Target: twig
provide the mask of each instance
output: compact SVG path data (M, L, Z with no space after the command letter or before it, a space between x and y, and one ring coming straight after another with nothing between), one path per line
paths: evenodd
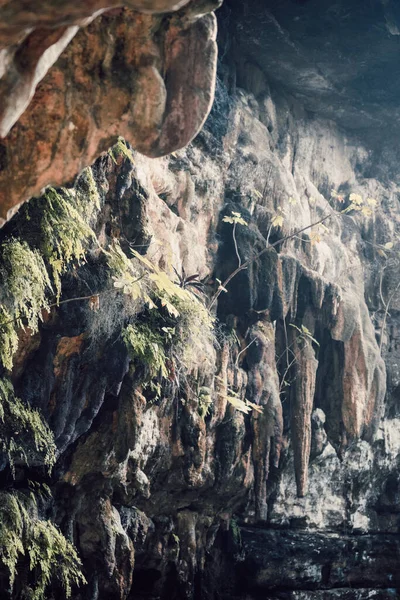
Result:
M293 342L286 348L285 349L281 354L276 360L277 365L281 359L286 353L287 351L292 353L294 357L294 353L291 349L295 342Z
M334 215L333 211L327 215L326 215L316 222L306 226L269 245L255 255L244 262L233 271L220 286L212 298L208 308L211 309L217 300L223 290L236 275L240 272L246 269L253 262L258 259L272 248L277 246L305 231L315 226L320 224L328 219Z
M239 357L258 339L256 338L254 338L249 344L238 353L235 363L235 368L238 368L239 366Z
M81 301L90 299L95 297L99 297L101 293L95 293L97 294L92 294L87 296L77 297L66 299L62 301L56 302L49 305L48 308L51 308L72 302L77 301Z
M383 342L383 335L386 324L390 304L397 291L400 287L400 281L391 295L388 300L385 307L384 317L381 328L380 337L380 342L379 349L380 353L381 353Z
M108 288L102 292L92 294L85 296L70 298L49 304L48 307L43 307L44 309L49 308L58 307L58 306L73 302L78 301L88 300L95 297L99 297L106 292L110 290ZM19 321L21 317L17 318L14 318L4 322L0 323L0 329L6 325ZM135 280L131 283L132 285L136 283L142 279L146 276L147 272L144 273L144 274ZM114 288L109 288L112 289Z
M285 383L285 379L291 367L297 360L296 356L288 365L284 372L282 376L282 380L279 388L279 392L281 392Z

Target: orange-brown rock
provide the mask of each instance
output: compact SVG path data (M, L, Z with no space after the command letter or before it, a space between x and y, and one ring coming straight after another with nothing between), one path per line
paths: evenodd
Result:
M0 27L0 134L4 138L0 144L0 217L6 218L8 211L49 184L61 184L70 180L86 165L90 163L122 135L138 150L152 157L166 154L187 144L199 130L211 107L214 90L216 63L216 22L213 14L207 14L220 3L216 1L193 3L173 14L144 14L128 8L117 8L104 12L104 2L94 2L68 13L68 3L57 15L49 3L35 15L27 10L18 16L8 3L0 9L1 21L9 25ZM156 13L175 10L188 2L143 2L125 3L139 10ZM79 30L79 26L92 20L91 24ZM58 58L73 37L68 49ZM99 11L104 13L93 20Z

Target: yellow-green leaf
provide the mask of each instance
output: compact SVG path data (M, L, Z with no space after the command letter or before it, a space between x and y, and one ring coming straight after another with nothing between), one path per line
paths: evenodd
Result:
M363 206L361 209L361 213L365 216L369 217L370 216L374 213L373 212L370 207L366 206Z
M284 220L284 219L283 215L279 214L275 214L273 218L272 219L272 223L271 221L272 226L277 227L282 227Z
M351 193L349 197L349 198L351 202L352 203L359 206L359 205L363 204L363 199L361 195L356 193Z

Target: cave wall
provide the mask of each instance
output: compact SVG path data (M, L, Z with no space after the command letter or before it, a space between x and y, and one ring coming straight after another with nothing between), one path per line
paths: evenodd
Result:
M85 261L70 266L62 277L62 300L85 299L53 306L34 336L22 335L11 376L17 395L41 411L54 433L58 459L51 477L39 465L18 465L14 476L4 458L2 462L2 487L23 489L32 477L48 482L53 495L41 508L77 547L88 584L72 590L72 598L186 599L381 599L398 598L400 552L398 463L400 454L398 320L399 311L397 242L399 181L395 178L396 150L380 155L370 137L316 112L292 89L261 69L246 46L221 52L214 107L199 135L185 147L163 158L147 158L139 142L101 154L90 170L100 202L90 220L98 242L90 244ZM126 252L137 247L175 281L178 273L200 274L208 301L237 266L265 248L267 241L274 245L228 283L212 309L217 321L215 343L202 349L188 379L177 386L167 382L158 398L143 385L143 366L130 359L120 331L129 318L117 290L108 288L100 248L107 250L116 238ZM27 216L34 223L41 203L27 203L0 231L0 244L15 235L35 246L35 229L25 230ZM354 211L340 215L352 193L378 201L369 215ZM80 49L71 45L42 85L66 70L65 61L82 60ZM220 16L220 47L224 49L234 20L229 2ZM263 408L243 414L226 401L231 391ZM68 164L55 183L65 182L98 153L98 146L83 160ZM132 13L118 11L106 17L124 29ZM201 413L201 389L211 390L213 403L207 414ZM232 224L222 219L237 211L249 226L238 225L233 238ZM292 235L334 211L324 224ZM80 34L80 39L94 36L98 22ZM9 140L24 132L24 116ZM284 216L280 227L270 226L276 213ZM3 175L11 186L20 170ZM40 92L29 110L41 110ZM114 132L127 136L118 118ZM80 189L79 177L68 189ZM94 311L92 296L98 294L98 305ZM48 597L58 597L56 586ZM57 152L49 165L57 165ZM17 150L15 161L25 156Z

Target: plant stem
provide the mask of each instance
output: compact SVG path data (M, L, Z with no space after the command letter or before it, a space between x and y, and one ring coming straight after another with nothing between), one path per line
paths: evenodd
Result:
M383 335L386 324L388 313L389 315L389 309L391 302L400 286L400 281L391 295L388 300L385 307L384 318L382 324L380 335L380 342L379 349L380 353L381 353L383 342Z
M70 298L56 302L52 303L47 307L50 308L56 307L72 302L79 301L88 300L95 297L99 297L106 292L110 290L108 288L102 292L92 294L85 296ZM15 322L19 320L18 317L10 320L0 323L0 329L6 325ZM142 279L147 275L147 272L132 282L132 285L136 283Z
M253 262L258 259L272 248L277 246L305 231L313 227L322 223L332 216L335 216L335 213L331 212L320 219L316 222L306 226L300 229L269 245L255 255L244 262L235 269L226 279L221 285L217 291L212 298L208 307L209 311L213 307L219 296L223 290L236 275L240 272L246 269Z
M235 368L238 368L239 366L239 359L241 355L242 354L255 342L257 338L254 338L249 344L238 353L235 363Z
M235 221L233 228L233 239L235 247L236 254L238 259L238 266L240 269L241 263L241 259L239 254L237 242L236 237L236 227L237 223Z

